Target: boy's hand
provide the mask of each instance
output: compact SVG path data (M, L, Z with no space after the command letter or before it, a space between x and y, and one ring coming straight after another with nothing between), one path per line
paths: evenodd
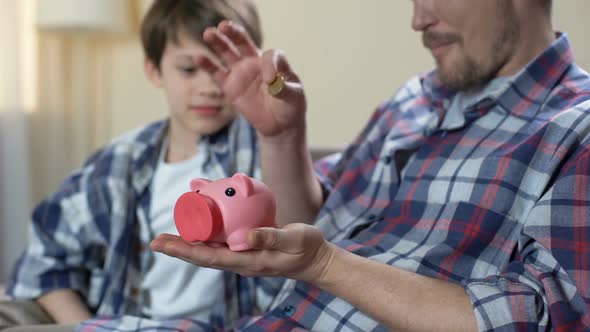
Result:
M223 64L219 64L206 57L198 57L194 60L201 68L209 73L221 87L227 99L251 124L262 137L279 137L289 132L296 131L305 126L305 118L306 102L303 87L298 77L292 70L283 53L276 50L270 50L261 54L244 28L232 22L224 21L215 28L208 28L203 35L203 39L213 50ZM278 74L284 78L284 86L276 95L272 95L268 88L276 79Z
M162 234L152 241L150 247L155 251L184 260L195 265L230 271L246 276L280 276L315 283L319 282L326 272L334 254L335 248L325 240L319 230L313 226L305 224L290 224L281 229L269 228L259 228L251 231L248 240L254 250L238 252L233 252L226 247L211 247L201 243L187 243L177 236L169 234Z

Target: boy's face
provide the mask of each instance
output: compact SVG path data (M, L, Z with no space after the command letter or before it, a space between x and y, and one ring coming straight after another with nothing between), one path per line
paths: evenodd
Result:
M215 56L202 44L193 40L185 33L179 33L178 44L168 41L161 60L159 71L150 61L146 60L145 70L148 77L156 86L164 89L168 103L171 120L170 130L181 135L190 135L196 138L203 135L213 134L221 129L234 119L235 113L231 107L226 104L223 92L208 73L195 66L194 59L200 55L205 55L216 61Z

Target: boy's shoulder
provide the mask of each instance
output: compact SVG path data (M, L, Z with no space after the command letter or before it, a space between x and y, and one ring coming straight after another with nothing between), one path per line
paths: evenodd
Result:
M122 188L127 186L137 178L144 178L145 167L148 163L156 158L159 153L163 138L167 130L168 120L162 120L134 129L115 138L109 143L93 153L82 166L71 172L58 189L49 198L54 201L66 200L83 193L87 194L99 190L111 190L115 187Z
M159 140L167 129L168 125L168 120L160 120L133 129L122 134L112 139L104 148L111 148L124 145L131 146L138 148L143 148L147 145L153 144Z
M95 175L102 176L122 168L122 164L142 163L146 161L146 154L150 155L154 153L158 153L168 126L168 120L160 120L141 127L136 128L112 139L109 143L96 151L88 158L83 167L87 171L92 171ZM117 167L113 167L115 163Z

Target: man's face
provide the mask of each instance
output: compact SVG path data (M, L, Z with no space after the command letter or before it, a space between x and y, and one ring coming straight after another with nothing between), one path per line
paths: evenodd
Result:
M470 90L481 86L493 79L514 54L519 38L519 23L511 0L414 0L414 15L411 27L417 31L421 31L424 46L432 51L442 83L449 89L463 91Z

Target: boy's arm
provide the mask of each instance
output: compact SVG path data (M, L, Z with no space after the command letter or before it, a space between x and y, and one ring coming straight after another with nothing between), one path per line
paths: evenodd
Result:
M92 315L77 293L70 289L59 289L45 294L36 300L50 317L58 324L77 324L88 319L92 318Z

